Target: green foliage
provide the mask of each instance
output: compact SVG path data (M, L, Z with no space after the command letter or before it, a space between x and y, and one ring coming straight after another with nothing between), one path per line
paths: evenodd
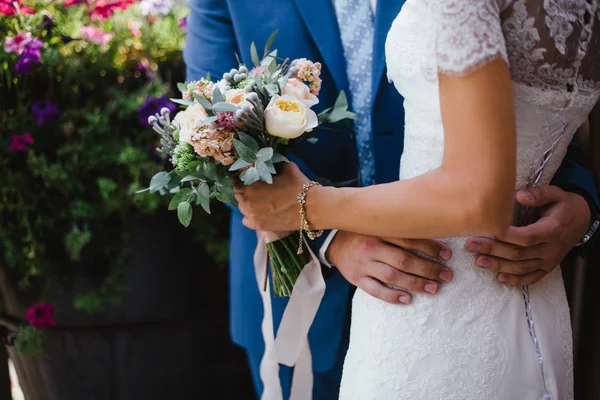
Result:
M120 300L120 282L127 265L127 245L134 219L165 206L166 198L136 192L145 187L152 176L167 167L167 162L156 154L156 137L139 122L138 108L150 96L174 95L174 82L184 80L184 70L181 53L185 35L179 25L179 19L185 15L186 9L175 7L168 16L155 18L143 16L137 4L102 21L91 21L86 4L64 8L61 2L31 0L26 3L38 11L33 15L0 18L0 38L13 37L24 30L43 42L41 63L35 65L28 76L16 73L17 54L0 51L0 240L0 268L7 267L21 288L36 288L36 296L43 296L58 283L68 285L74 265L85 267L87 258L108 267L99 280L96 271L89 271L89 281L96 283L93 289L74 298L75 308L97 313ZM39 125L32 112L32 104L39 100L50 100L62 112L56 120ZM105 46L79 39L81 25L94 26L115 35ZM211 228L209 237L201 236L213 252L222 256L226 243L222 234ZM27 151L9 152L12 137L28 133L36 140ZM20 345L34 350L41 340L32 329L24 327L19 338ZM56 25L51 31L41 27L43 14L51 16ZM130 21L139 24L141 37L134 37L127 26ZM172 179L166 174L158 184L165 187ZM76 40L64 41L60 37L69 37ZM92 247L102 251L91 252Z
M18 339L16 342L16 346L18 350L21 354L28 354L43 355L44 351L44 331L30 325L23 325L18 328Z

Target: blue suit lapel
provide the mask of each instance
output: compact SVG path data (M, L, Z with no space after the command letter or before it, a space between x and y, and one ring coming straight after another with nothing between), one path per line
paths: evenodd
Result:
M400 11L405 0L378 0L375 21L375 34L374 41L372 87L372 102L374 104L386 65L385 48L385 42L392 23Z
M348 94L348 82L346 70L346 66L340 34L333 6L331 0L295 0L296 5L303 19L305 24L317 46L322 57L333 76L338 90L345 90Z

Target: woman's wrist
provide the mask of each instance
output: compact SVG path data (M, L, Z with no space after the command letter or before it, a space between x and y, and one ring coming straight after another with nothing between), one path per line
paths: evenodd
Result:
M307 218L312 228L316 230L334 229L335 216L334 211L336 206L338 195L340 190L341 189L329 186L314 186L308 194L305 205Z

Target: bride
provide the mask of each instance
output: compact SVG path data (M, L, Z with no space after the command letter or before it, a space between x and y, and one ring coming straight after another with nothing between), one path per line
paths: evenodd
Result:
M291 231L301 225L297 197L301 191L306 194L305 217L311 229L338 229L383 237L443 238L455 255L450 262L455 278L435 297L415 294L410 308L385 303L358 289L353 300L351 338L343 374L340 399L553 399L573 399L573 372L571 326L563 282L559 268L531 288L504 287L496 283L492 272L476 268L473 257L464 248L468 236L494 236L502 238L513 220L513 191L530 185L547 185L558 167L577 128L584 123L600 94L600 0L407 0L391 29L386 44L388 75L405 99L406 122L400 181L364 188L305 187L308 180L294 165L288 165L272 185L258 184L240 189L236 196L247 227L263 230Z

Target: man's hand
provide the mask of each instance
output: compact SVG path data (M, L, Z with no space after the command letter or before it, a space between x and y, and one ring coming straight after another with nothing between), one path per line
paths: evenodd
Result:
M529 188L517 193L517 201L524 206L538 207L541 212L541 219L533 224L523 227L510 227L505 236L496 238L470 238L466 245L467 250L478 255L475 262L478 267L499 272L498 281L509 286L534 284L554 269L586 233L590 225L591 212L587 203L580 195L566 192L555 186Z
M451 259L451 250L445 245L439 242L431 240L417 240L383 239L342 231L338 232L327 250L326 257L342 274L350 283L360 288L369 294L381 300L394 304L410 304L412 297L411 293L422 292L432 294L438 293L440 282L450 282L452 278L452 271L440 263ZM426 260L402 248L410 249L426 254L440 261L439 263Z

